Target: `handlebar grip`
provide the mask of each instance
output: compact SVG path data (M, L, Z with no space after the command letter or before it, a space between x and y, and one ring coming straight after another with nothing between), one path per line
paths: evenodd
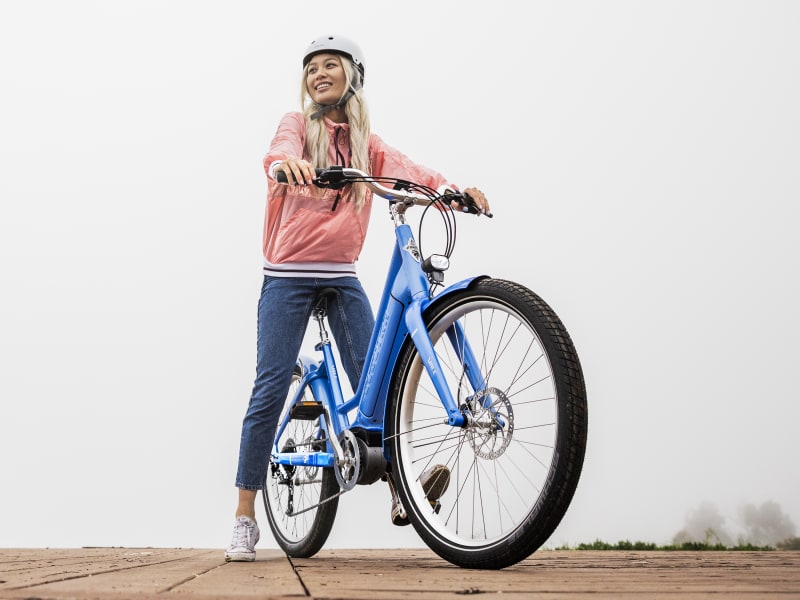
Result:
M493 213L491 212L482 213L476 209L465 206L464 205L463 212L474 214L481 214L489 218L493 218Z
M280 171L276 170L274 173L276 182L288 184L289 182L287 175L284 171ZM319 177L326 169L316 168L315 171L316 177Z
M474 214L482 214L489 218L493 218L493 214L489 212L484 213L478 210L477 206L473 199L467 194L462 194L461 197L462 208L463 212L466 212Z

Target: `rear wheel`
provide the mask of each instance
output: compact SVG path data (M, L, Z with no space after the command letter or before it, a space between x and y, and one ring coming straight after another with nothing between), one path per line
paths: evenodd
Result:
M555 313L539 296L523 286L503 280L484 279L435 303L425 314L427 327L453 396L471 418L463 429L447 425L447 416L413 343L406 346L399 357L392 384L387 419L392 461L392 477L414 527L428 546L443 558L461 567L495 569L515 564L537 550L555 530L569 506L580 477L587 438L587 411L585 387L579 360L568 333ZM479 390L469 384L461 357L463 344L453 341L456 324L462 329L481 370ZM430 481L430 473L445 474L440 464L449 470L449 485Z
M338 497L334 497L339 489L333 469L327 468L275 464L270 460L267 476L262 492L269 525L278 544L289 557L306 558L312 556L320 550L330 534L338 507ZM278 441L278 447L284 452L307 452L325 449L326 443L323 430L319 426L318 418L311 419L291 419ZM288 399L293 397L299 385L301 373L297 367L293 374ZM306 389L307 400L312 401L310 390ZM325 498L332 498L321 504Z

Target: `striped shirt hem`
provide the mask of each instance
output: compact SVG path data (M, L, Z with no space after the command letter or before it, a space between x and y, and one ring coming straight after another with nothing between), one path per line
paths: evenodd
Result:
M351 276L356 278L356 267L354 263L326 263L322 262L314 263L292 263L274 264L265 260L263 267L263 274L274 277L294 277L298 278L305 277L328 278L334 278Z

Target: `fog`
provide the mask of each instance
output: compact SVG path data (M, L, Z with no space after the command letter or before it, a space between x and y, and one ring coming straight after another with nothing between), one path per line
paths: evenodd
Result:
M143 546L222 547L228 544L235 506L234 481L240 429L254 374L256 305L261 279L261 236L266 184L261 162L281 115L298 107L300 56L311 38L330 31L357 39L367 56L366 89L375 133L416 160L435 168L459 185L480 187L491 200L495 219L461 219L447 284L478 272L520 281L544 297L566 324L582 361L588 389L589 437L584 471L574 501L549 545L629 539L668 543L680 532L759 541L790 533L800 518L800 469L797 456L800 273L800 112L800 3L785 1L569 2L408 2L390 11L379 3L154 2L4 2L0 8L2 107L0 114L0 267L0 449L3 489L0 505L0 545L7 547ZM346 493L328 547L414 547L422 544L411 529L391 527L385 483ZM390 223L378 205L357 270L376 305L389 252ZM259 547L276 547L265 530Z
M704 502L688 512L684 526L673 538L674 543L694 542L725 545L729 547L744 544L751 544L757 546L777 546L781 543L796 537L796 527L790 516L784 513L778 503L771 501L766 501L759 505L750 503L742 505L733 518L726 518L714 503Z

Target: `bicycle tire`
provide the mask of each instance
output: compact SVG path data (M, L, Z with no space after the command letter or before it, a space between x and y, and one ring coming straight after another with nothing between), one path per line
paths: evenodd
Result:
M388 405L387 426L393 480L411 521L423 541L442 558L464 568L501 569L527 558L549 538L568 509L580 478L587 440L588 416L585 385L579 358L566 328L550 306L534 292L515 282L487 278L446 296L427 309L424 318L450 389L461 406L469 406L477 420L461 429L447 425L445 412L413 343L407 343L401 352L394 372ZM458 320L480 365L485 386L480 391L469 388L457 352L445 331ZM426 498L421 483L423 472L440 463L449 469L450 482L440 499Z
M326 542L334 522L338 506L339 487L333 470L329 468L279 465L270 460L262 494L269 524L276 542L289 557L308 558L317 553ZM311 444L322 444L318 437L319 425L315 420L301 419L291 419L281 436L278 445L283 451L312 448ZM288 398L293 397L301 378L301 371L297 366L293 372ZM299 512L327 498L331 499L306 512ZM294 515L288 514L291 502ZM304 393L310 396L311 392L307 389Z

